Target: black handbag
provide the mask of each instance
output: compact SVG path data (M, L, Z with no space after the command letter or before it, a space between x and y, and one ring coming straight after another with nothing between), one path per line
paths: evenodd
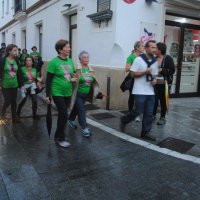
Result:
M125 78L122 83L121 82L120 89L121 89L123 93L124 92L127 90L131 90L133 86L134 82L134 79L132 78L130 72Z

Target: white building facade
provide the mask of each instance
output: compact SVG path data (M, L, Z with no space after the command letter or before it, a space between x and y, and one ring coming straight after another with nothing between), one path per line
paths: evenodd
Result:
M13 43L22 49L25 48L30 52L32 46L37 46L42 55L43 59L46 63L53 58L56 54L54 47L56 41L62 38L70 41L72 48L72 58L78 65L78 53L83 50L89 51L90 57L90 64L95 70L102 91L107 94L109 98L105 98L102 103L102 106L112 109L123 109L127 107L127 94L120 91L119 86L125 76L124 69L126 59L133 47L134 42L138 40L146 41L153 39L167 43L169 49L168 53L174 56L175 63L177 68L175 76L173 91L175 96L190 95L195 96L199 96L199 61L197 53L199 38L199 11L200 5L197 0L185 1L172 0L166 1L160 0L156 1L150 0L38 0L1 0L0 8L0 42ZM194 36L198 37L194 43ZM192 46L192 48L184 49L188 46ZM177 21L185 19L185 22ZM188 36L188 41L184 41ZM189 26L183 26L184 23Z

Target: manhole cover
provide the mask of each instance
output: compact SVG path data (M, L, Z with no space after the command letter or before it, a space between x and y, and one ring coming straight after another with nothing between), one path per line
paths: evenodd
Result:
M91 116L98 120L109 119L109 118L113 118L117 117L109 113L99 113L97 114L92 114Z
M157 144L158 146L163 148L167 148L171 150L176 151L180 153L185 153L192 148L195 144L188 142L187 142L183 140L177 139L170 137L166 138L166 139L161 141L161 142Z

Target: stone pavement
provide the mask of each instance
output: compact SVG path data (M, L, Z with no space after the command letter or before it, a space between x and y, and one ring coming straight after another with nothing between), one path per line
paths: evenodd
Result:
M197 200L200 196L200 169L199 165L156 152L134 144L114 136L93 126L90 127L94 135L89 139L83 138L80 133L80 129L74 131L67 127L66 134L72 146L68 149L64 149L56 146L53 140L53 134L49 141L45 124L45 116L38 121L33 121L31 117L22 118L22 123L12 125L9 121L0 125L0 199L27 200L31 199L35 200L39 199L50 200L48 199L71 200L168 200ZM158 139L157 143L169 136L196 144L189 151L185 153L189 154L199 156L198 112L200 108L199 102L199 98L190 98L186 99L173 99L171 105L171 110L168 116L167 123L164 127L153 126L153 133ZM118 130L119 122L120 112L113 112L109 111L108 113L117 117L98 120L97 121ZM141 123L132 122L127 128L126 134L137 137ZM100 109L88 111L90 119L95 119L92 114L104 113L108 111ZM40 101L40 113L45 114L45 105ZM53 116L53 132L56 127L56 116ZM25 111L26 115L30 109L30 105L26 105Z

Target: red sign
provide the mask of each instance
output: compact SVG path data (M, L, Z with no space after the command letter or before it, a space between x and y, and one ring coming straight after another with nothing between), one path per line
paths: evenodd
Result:
M137 0L122 0L125 2L129 4L133 3Z

